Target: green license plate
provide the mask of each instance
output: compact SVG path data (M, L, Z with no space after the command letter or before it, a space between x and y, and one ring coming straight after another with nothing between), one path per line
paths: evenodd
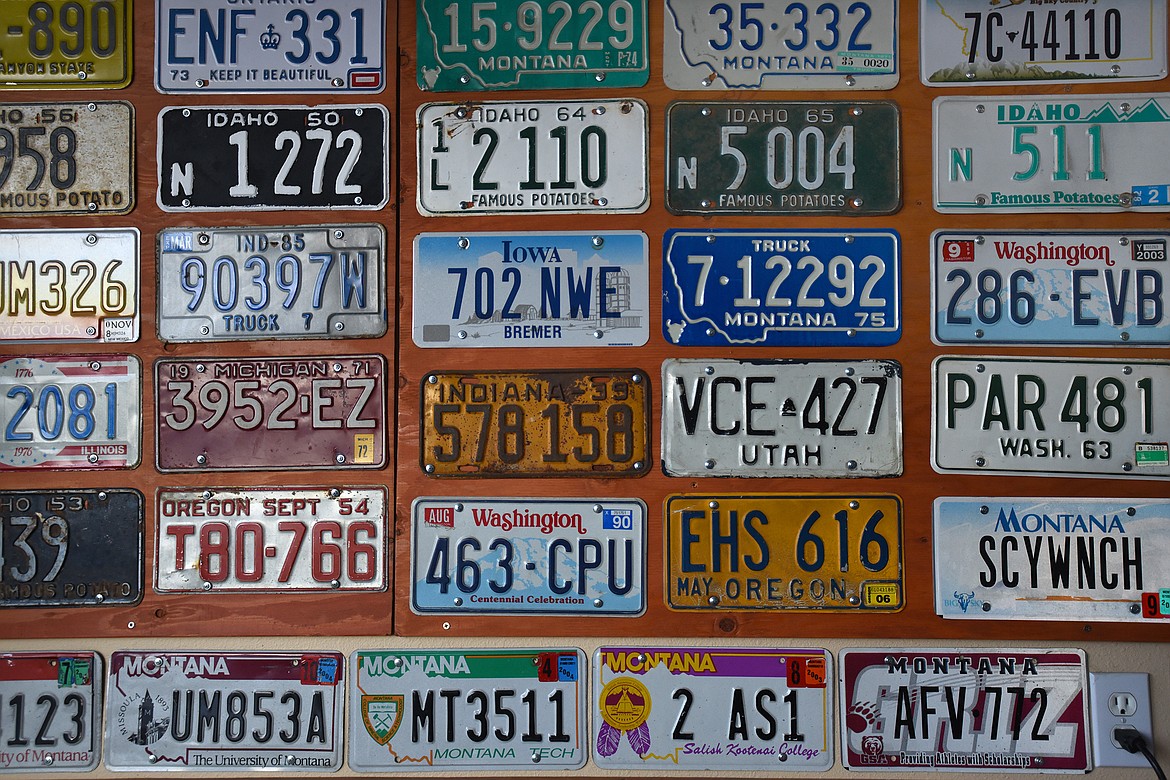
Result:
M0 87L23 89L66 89L121 88L129 84L131 76L131 56L132 0L3 0L0 4Z

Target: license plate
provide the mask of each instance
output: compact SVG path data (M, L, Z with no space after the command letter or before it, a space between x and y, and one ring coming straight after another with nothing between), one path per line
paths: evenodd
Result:
M4 52L0 66L0 84L15 89L81 89L122 88L129 84L131 77L132 43L132 0L104 0L84 3L73 0L5 0L0 6L0 51Z
M0 323L0 341L118 343L138 341L140 325L139 300L139 231L135 228L99 228L93 229L0 230L0 287L8 291L0 306L5 316Z
M276 340L302 338L345 338L378 337L386 333L385 228L376 224L338 224L256 228L176 228L160 231L158 261L159 297L157 318L159 337L165 341Z
M503 3L501 10L492 2L477 2L464 6L441 0L420 0L417 7L417 85L427 91L472 91L526 89L590 89L646 86L649 74L647 50L647 12L645 0L608 0L571 4L562 0Z
M668 476L800 477L862 477L899 476L902 472L901 365L889 360L828 361L703 359L668 359L663 362L662 465Z
M889 346L900 339L900 240L897 232L865 229L854 230L748 231L725 229L691 230L668 229L663 239L663 335L670 343L688 346Z
M422 382L421 465L427 475L456 477L513 476L566 476L601 477L640 476L649 470L650 401L647 376L639 370L606 371L600 370L551 370L533 373L516 371L431 373Z
M418 111L418 210L425 216L524 213L641 213L649 206L647 108L641 100L617 99L594 101L544 101L423 104Z
M666 0L663 78L668 87L675 90L773 90L892 89L897 83L897 5L894 0L803 2L780 4L753 3L735 6L712 0Z
M1032 5L1007 3L981 8L971 3L920 1L920 66L922 82L929 86L952 87L984 84L1057 83L1108 80L1158 80L1167 75L1166 5L1155 0L1099 0L1085 9L1050 8L1045 10Z
M442 769L481 769L489 765L493 770L578 769L585 765L588 749L585 714L587 691L584 653L577 648L535 650L517 649L385 651L377 650L356 651L350 656L353 681L350 703L348 767L360 772L427 771Z
M384 3L373 0L333 0L327 7L291 8L281 5L250 4L242 7L233 0L156 0L155 86L162 93L229 93L330 92L341 93L378 92L384 87Z
M5 434L0 450L0 471L35 469L132 469L140 463L142 381L140 363L135 355L102 355L86 356L39 356L0 358L0 424Z
M0 751L0 773L90 771L97 766L100 750L100 720L103 676L101 655L88 652L9 652L0 654L0 732L6 736L4 747Z
M937 231L932 235L933 316L935 344L1076 344L1169 346L1170 342L1170 317L1165 316L1164 289L1168 232L1081 232Z
M1026 649L1004 652L975 648L846 649L840 652L842 764L848 769L895 769L899 771L1029 773L1087 772L1091 764L1088 753L1086 663L1082 649Z
M134 207L134 109L128 101L106 101L85 103L15 104L0 105L0 157L6 161L0 168L0 216L25 216L93 214L125 214Z
M388 201L388 111L382 105L368 105L171 107L163 109L158 118L158 205L165 211L263 209L381 209Z
M195 650L183 652L115 651L111 658L106 710L105 765L114 771L243 771L263 769L280 772L333 772L341 767L344 657L336 652L221 652Z
M667 108L666 147L667 170L666 209L675 214L827 214L839 216L894 213L901 205L899 110L894 102L827 101L809 102L674 102Z
M1160 152L1170 115L1170 100L1158 94L1118 94L1060 98L1042 95L1007 97L947 97L934 100L934 207L941 212L1111 212L1131 209L1170 211L1170 159Z
M1170 479L1168 444L1170 440L1170 361L942 356L933 363L932 463L938 472L1028 474L1047 476L1087 476L1150 479Z
M761 771L822 772L833 766L832 701L832 657L826 650L707 647L600 647L594 654L592 718L594 761L604 769L634 769L643 772L674 771Z
M648 240L642 231L601 231L597 232L544 233L537 232L420 234L414 242L413 313L413 340L420 347L468 346L479 347L513 346L530 347L643 346L649 338L649 294Z
M371 354L340 357L164 359L155 362L156 464L161 472L285 468L325 469L348 468L382 468L386 463L385 357Z
M158 525L155 561L155 591L166 593L212 592L217 593L309 591L384 591L388 585L385 557L387 542L386 490L382 488L310 489L239 488L235 489L160 489L157 495Z

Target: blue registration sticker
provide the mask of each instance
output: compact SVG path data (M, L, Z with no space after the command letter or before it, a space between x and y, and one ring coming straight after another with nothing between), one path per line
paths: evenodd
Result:
M1134 206L1153 206L1170 204L1170 185L1165 184L1161 185L1141 185L1132 187L1132 201Z
M602 528L605 530L632 530L635 524L634 509L604 509L602 515Z
M576 681L579 677L579 666L576 654L566 653L558 656L558 681L565 682Z
M1159 590L1159 611L1162 616L1170 615L1170 588L1164 588Z

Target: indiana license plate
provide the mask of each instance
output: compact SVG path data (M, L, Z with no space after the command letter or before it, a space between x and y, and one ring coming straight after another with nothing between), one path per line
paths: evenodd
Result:
M70 0L7 0L0 4L0 49L4 56L0 63L0 84L15 89L82 89L121 88L129 84L131 77L132 45L132 0L99 0L84 3Z
M338 224L258 228L171 228L159 233L158 272L159 283L157 328L163 341L277 340L301 338L345 338L378 337L386 333L385 228L376 224Z
M1158 479L1170 478L1168 443L1170 439L1170 363L1163 361L1024 357L941 356L933 364L932 464L938 472L1023 474Z
M727 229L668 229L663 240L663 333L668 342L688 346L888 346L900 339L900 241L897 232L865 229L856 230L748 231Z
M383 356L370 354L340 357L164 359L155 362L156 464L161 472L286 468L325 469L348 468L380 468L386 464L386 364Z
M1087 772L1091 764L1088 752L1086 662L1082 649L1018 649L1007 652L975 648L886 648L844 649L840 654L842 763L846 769L876 769L935 772L1056 773Z
M523 213L641 213L649 207L647 108L639 99L606 100L451 103L426 103L418 109L418 210L425 216Z
M936 231L932 237L933 338L937 344L1026 344L1047 345L1076 344L1170 346L1170 318L1166 312L1164 297L1168 232L1084 232Z
M97 652L0 652L0 701L4 705L0 715L0 728L7 739L0 751L0 773L91 771L97 766L100 753L100 742L103 674L101 657Z
M896 476L902 473L901 365L889 360L832 361L701 359L670 359L663 361L662 464L666 474L676 476L795 477L861 477Z

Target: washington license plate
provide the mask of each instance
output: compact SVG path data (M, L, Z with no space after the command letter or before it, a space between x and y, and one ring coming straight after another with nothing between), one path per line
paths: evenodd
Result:
M97 652L16 652L0 653L0 731L5 737L4 747L0 751L0 774L14 773L89 771L97 766L100 753L102 694L102 658Z
M72 0L5 0L0 6L0 85L18 89L81 89L122 88L129 84L131 77L132 43L132 0L97 0L91 3Z

